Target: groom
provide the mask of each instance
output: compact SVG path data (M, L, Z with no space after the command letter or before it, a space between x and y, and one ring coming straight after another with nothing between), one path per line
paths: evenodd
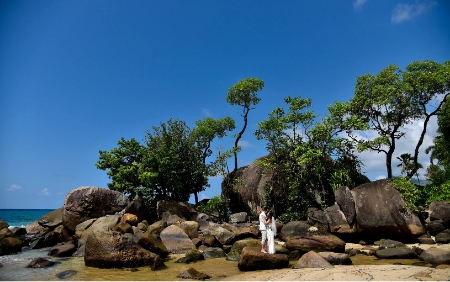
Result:
M263 211L260 213L259 218L260 225L259 228L261 232L262 238L261 244L262 246L261 252L266 253L267 253L266 249L267 239L267 228L265 223L266 221L266 217L269 210L267 207L264 207Z

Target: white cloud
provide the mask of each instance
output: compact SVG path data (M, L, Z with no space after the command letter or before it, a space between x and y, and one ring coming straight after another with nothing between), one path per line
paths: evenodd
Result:
M425 122L423 120L419 120L409 125L405 126L407 132L406 136L396 141L396 147L392 159L393 176L400 175L401 167L396 167L400 163L396 158L404 153L409 153L413 155ZM372 151L367 151L359 154L360 159L365 165L361 171L372 180L376 180L380 177L384 178L387 176L386 161L386 154ZM430 119L427 127L427 131L422 144L419 150L419 163L423 164L423 169L419 169L419 177L423 178L430 163L429 159L430 155L425 153L426 148L433 145L433 139L436 134L437 126L437 120L435 116ZM368 133L372 138L374 133Z
M363 5L368 1L366 0L357 0L353 2L353 5L354 11L358 11L362 9Z
M386 179L386 176L384 175L378 175L375 179L377 180Z
M207 109L204 108L201 110L204 115L208 117L212 116L211 112Z
M435 1L428 1L422 2L416 1L415 3L410 5L408 4L397 4L394 9L392 13L391 20L392 23L398 24L404 21L406 21L414 18L417 17L431 9L436 3Z
M9 188L6 189L6 191L13 191L18 190L22 188L21 186L16 184L12 184Z
M51 195L51 194L48 188L44 188L40 193L42 195L47 196Z
M254 147L252 146L254 145L249 142L245 140L241 140L238 142L238 146L242 146L240 147L245 148Z

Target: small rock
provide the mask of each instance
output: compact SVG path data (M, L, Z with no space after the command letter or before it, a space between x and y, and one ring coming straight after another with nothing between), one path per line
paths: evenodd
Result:
M292 268L294 269L305 268L333 268L334 266L332 265L317 253L313 251L309 251L309 252L303 255Z
M42 268L49 267L55 265L56 262L47 260L43 258L40 257L35 259L27 265L27 268Z
M194 251L190 251L185 254L185 257L183 257L177 260L176 263L190 263L195 262L200 260L204 260L205 258L201 252L197 250L192 250Z
M78 273L78 271L72 270L66 270L57 274L56 275L57 278L62 279L60 280L66 279L73 276Z
M202 280L209 279L211 278L209 275L202 273L198 271L193 268L190 268L185 271L183 271L180 275L176 276L179 278L186 279L191 279Z
M442 232L438 233L435 237L435 242L437 243L441 243L446 244L450 242L450 234L449 234L445 232Z

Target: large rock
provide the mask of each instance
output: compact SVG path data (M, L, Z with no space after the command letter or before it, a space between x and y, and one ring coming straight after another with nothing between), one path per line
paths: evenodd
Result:
M161 240L166 247L169 252L174 253L184 253L190 250L196 249L192 241L186 233L179 227L175 225L171 225L166 228L161 232L160 236Z
M143 248L137 244L129 240L120 233L104 229L94 229L89 235L86 242L84 259L86 267L87 266L103 268L141 267L140 266L150 265L153 271L165 267L161 258L157 255Z
M62 224L62 212L63 210L64 209L60 208L42 216L38 221L39 225L53 229L58 226Z
M430 214L429 216L431 221L440 220L442 220L444 225L448 228L450 228L450 203L446 201L434 201L429 205Z
M247 238L256 238L260 235L259 226L249 223L241 223L233 224L225 223L221 226L234 234L235 236L234 240L241 240Z
M27 234L27 232L25 228L21 227L15 227L11 229L11 231L13 234L13 235L17 237L22 236Z
M204 258L207 259L215 258L226 257L226 255L222 248L208 248L203 251Z
M426 223L426 230L428 231L430 235L435 236L439 233L446 230L446 228L444 225L444 221L442 220L436 220Z
M76 250L77 249L75 245L71 243L67 243L62 245L56 246L50 249L48 253L49 256L60 257L70 257Z
M3 228L8 228L9 226L9 224L3 220L0 220L0 230L5 229Z
M292 268L296 269L305 268L331 268L335 267L317 253L313 251L309 251L309 252L303 255Z
M107 189L87 186L83 186L70 191L67 195L64 202L63 209L62 218L64 226L71 231L75 231L75 227L79 224L89 219L102 217L106 215L112 215L120 212L129 205L129 201L126 196L119 192Z
M139 196L136 196L121 213L122 214L126 214L126 213L135 215L137 217L137 221L140 222L146 217L147 210L144 202L143 198Z
M440 232L442 233L438 233L435 237L435 242L437 243L441 243L446 244L450 242L450 234L446 232Z
M376 251L374 255L378 258L383 259L416 259L417 255L415 251L411 249L405 247L401 248L390 248L380 249Z
M308 217L307 222L309 225L317 227L320 231L324 232L328 232L329 230L328 220L326 215L325 212L315 207L312 207L308 208Z
M222 195L229 200L229 209L233 212L246 212L250 214L256 214L258 207L262 205L264 198L265 185L271 178L273 176L269 173L264 173L263 168L258 165L258 162L266 157L256 159L251 165L242 167L231 173L226 177L222 183ZM227 182L233 183L235 179L239 179L239 183L234 185L226 185Z
M69 231L62 225L58 225L53 231L58 237L60 242L67 242L73 240L73 238L69 233Z
M75 237L77 240L77 251L72 255L77 257L84 256L85 251L85 247L86 241L90 233L94 230L99 229L103 230L104 229L108 230L109 229L114 229L120 219L120 215L108 215L95 219L90 219L77 225L75 229Z
M333 206L326 208L325 213L326 214L329 225L330 231L331 233L346 234L353 234L357 232L356 224L352 223L352 226L350 226L347 219L345 215L341 210L338 204L333 205Z
M5 238L9 237L13 237L14 235L11 230L7 227L6 227L0 230L0 241L1 241Z
M184 222L179 222L175 224L175 225L179 227L192 239L198 237L198 232L199 224L195 221L182 221Z
M431 264L438 264L436 265L443 264L450 264L450 252L439 248L433 247L430 248L422 252L419 258L424 261Z
M234 242L235 234L232 232L222 227L218 226L219 227L211 227L207 229L203 230L203 232L204 236L213 235L221 245L223 245L230 244Z
M8 237L0 241L0 255L7 255L19 252L21 251L22 245L23 242L20 239L12 237Z
M198 213L196 209L195 210L195 205L190 204L186 202L179 202L167 200L162 200L157 202L157 212L159 217L163 220L168 221L169 217L175 215L184 220L189 221L196 221Z
M328 262L333 265L350 265L353 263L352 262L350 258L350 254L345 253L325 252L319 252L318 254L322 257Z
M247 212L240 212L238 213L230 214L229 219L230 222L233 223L244 223L248 221L248 217Z
M406 236L416 237L424 233L425 230L417 216L405 208L406 204L397 190L386 180L380 180L361 185L351 190L355 203L357 227L359 233L370 237L377 236L382 236L386 237L390 235L395 236Z
M166 221L162 220L158 220L160 221L155 222L147 227L147 231L145 232L148 232L152 234L156 234L158 235L168 226Z
M159 234L150 233L152 232L148 231L146 232L145 232L138 238L137 243L144 248L149 251L159 255L162 259L164 259L168 256L169 252L168 252L167 248L159 238Z
M305 253L310 251L314 251L318 252L322 251L339 252L345 252L345 242L339 238L331 234L318 230L318 228L310 225L303 221L293 221L286 224L282 229L280 235L282 240L286 242L286 248L290 250L298 250Z
M354 225L356 217L356 213L355 204L352 194L349 188L345 186L344 186L335 190L335 199L337 204L340 208L340 209L343 213L347 221L348 225Z
M260 251L261 249L261 239L258 239L249 238L245 239L234 242L228 254L226 259L232 261L238 261L240 257L242 251L244 247L255 247L259 248Z
M26 230L28 235L32 235L39 234L43 232L45 228L39 224L37 220L26 225L25 228Z
M204 213L199 213L196 218L196 223L197 221L199 225L199 229L201 230L209 228L211 226L215 225L211 217L208 215Z
M287 254L270 254L262 253L260 247L244 247L241 254L239 259L238 266L239 270L244 271L262 270L269 269L275 269L286 268L289 264L289 260Z
M36 249L54 246L55 245L59 242L60 242L58 234L52 231L47 233L44 236L40 237L36 240L35 240L30 244L30 248L32 249Z

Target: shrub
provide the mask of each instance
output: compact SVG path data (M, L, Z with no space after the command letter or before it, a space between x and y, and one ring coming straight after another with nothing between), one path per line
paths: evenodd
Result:
M390 179L391 184L393 185L395 189L399 191L399 192L402 196L406 204L406 206L412 210L416 210L416 204L419 200L420 198L420 194L417 188L411 181L412 180L399 176L401 177L397 177Z

